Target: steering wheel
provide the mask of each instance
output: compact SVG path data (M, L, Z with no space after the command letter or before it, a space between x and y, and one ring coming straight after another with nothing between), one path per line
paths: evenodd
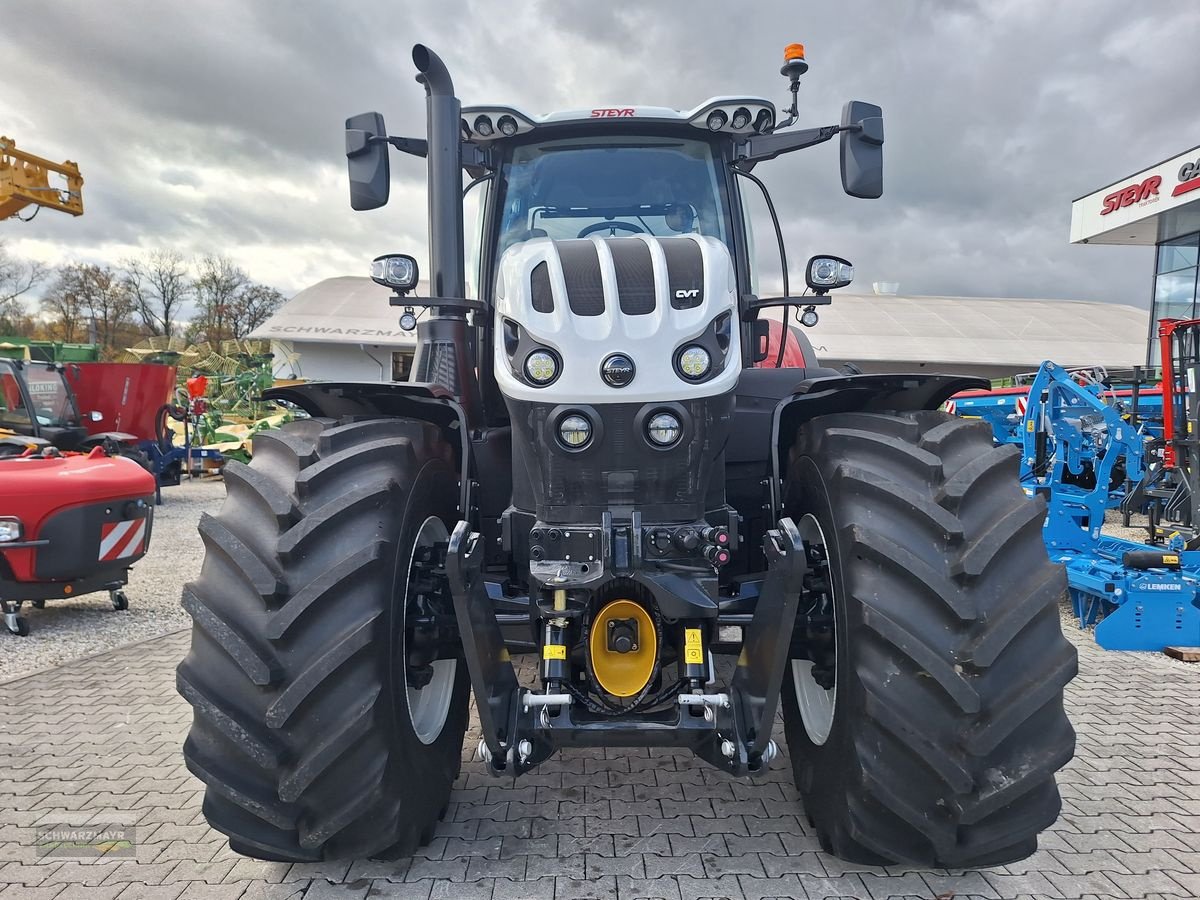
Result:
M577 238L583 238L595 233L613 229L627 231L636 234L646 233L646 230L637 225L628 222L620 221L606 221L604 222L597 222L585 227L578 233Z

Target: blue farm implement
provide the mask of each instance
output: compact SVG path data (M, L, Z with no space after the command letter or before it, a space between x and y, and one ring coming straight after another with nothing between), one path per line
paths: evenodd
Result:
M1114 485L1126 480L1143 484L1146 474L1146 437L1096 383L1085 383L1063 368L1046 361L1030 387L1020 435L1022 448L1021 481L1028 493L1043 496L1049 504L1043 533L1050 558L1066 567L1072 605L1082 627L1095 626L1095 638L1103 648L1118 650L1161 650L1170 645L1200 646L1200 551L1190 549L1184 534L1173 534L1163 547L1102 535L1106 510L1113 506ZM1164 382L1164 396L1171 397L1171 389Z
M993 437L997 444L1021 444L1023 423L1031 388L1028 383L1015 386L963 392L957 395L945 404L947 411L965 418L980 418L992 427ZM1135 369L1129 379L1112 379L1101 369L1072 369L1070 376L1082 385L1093 385L1102 392L1107 402L1117 407L1124 415L1143 425L1146 434L1156 437L1162 434L1162 391L1157 385L1149 387L1142 383L1140 370Z

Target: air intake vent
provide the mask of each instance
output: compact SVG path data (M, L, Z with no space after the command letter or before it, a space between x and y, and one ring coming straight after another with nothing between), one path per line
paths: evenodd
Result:
M617 238L605 242L612 255L621 310L624 315L642 315L652 313L655 308L655 282L652 257L649 247L645 242L636 238Z
M565 280L569 304L572 312L578 316L599 316L605 313L602 277L596 245L592 240L579 239L556 242Z
M672 306L676 309L688 309L702 305L704 298L704 265L702 252L698 243L690 238L670 238L659 240L667 263L669 288Z
M550 313L554 311L554 300L549 276L547 263L543 261L532 270L531 277L531 299L534 310L541 313Z

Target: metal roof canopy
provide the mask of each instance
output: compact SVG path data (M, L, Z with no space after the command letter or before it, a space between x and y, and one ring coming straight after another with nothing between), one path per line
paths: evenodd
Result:
M1070 242L1127 245L1153 245L1200 230L1200 145L1075 200L1072 204Z
M846 294L834 291L832 304L819 310L820 322L806 331L821 361L841 362L915 364L925 371L990 371L994 377L1034 370L1047 358L1066 366L1100 365L1113 368L1140 365L1145 361L1149 311L1131 306L1093 301Z
M1031 371L1047 358L1068 366L1128 367L1144 363L1148 312L1131 306L1085 301L846 294L834 291L832 305L821 308L819 325L806 331L821 360L881 365L914 366L924 370L987 371L1000 375ZM397 327L399 310L388 305L389 290L364 277L346 276L323 280L297 294L249 337L290 341L315 341L324 343L411 346L416 336ZM766 312L778 319L781 310L773 309ZM798 317L794 310L789 320L795 325Z
M398 323L400 309L388 305L392 291L366 277L342 276L325 279L299 292L264 323L250 334L250 338L289 341L313 341L328 343L410 346L415 344L415 332L402 331ZM420 282L416 294L424 294L428 288L427 282Z

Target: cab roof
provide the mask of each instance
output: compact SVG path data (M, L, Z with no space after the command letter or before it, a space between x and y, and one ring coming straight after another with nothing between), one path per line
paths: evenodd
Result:
M596 107L558 111L539 115L530 114L513 107L498 105L474 105L461 110L463 132L471 142L483 143L526 134L534 130L548 127L589 125L602 126L616 121L662 124L688 124L706 131L742 135L749 135L770 131L776 122L776 108L772 102L763 98L730 96L711 98L689 110L637 105Z

